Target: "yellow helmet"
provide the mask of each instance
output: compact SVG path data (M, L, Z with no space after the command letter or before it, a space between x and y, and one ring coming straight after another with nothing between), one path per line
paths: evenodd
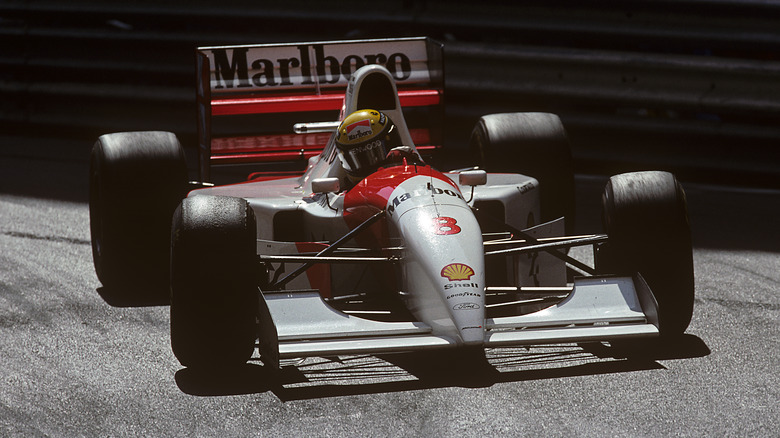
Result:
M363 177L377 169L390 150L402 144L395 125L386 115L379 111L370 109L362 109L349 114L339 125L335 141L344 168L350 175Z

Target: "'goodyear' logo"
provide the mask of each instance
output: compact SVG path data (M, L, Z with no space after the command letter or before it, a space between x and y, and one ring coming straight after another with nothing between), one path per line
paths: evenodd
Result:
M446 278L451 281L460 281L469 280L475 273L473 269L467 265L460 263L453 263L444 267L441 272L441 276Z

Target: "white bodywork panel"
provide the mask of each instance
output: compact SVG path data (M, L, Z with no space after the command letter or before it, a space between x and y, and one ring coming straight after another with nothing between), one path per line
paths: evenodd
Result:
M414 315L434 327L434 333L458 339L465 344L481 343L484 331L484 290L485 286L484 253L481 230L473 213L456 189L446 181L421 175L407 179L390 194L387 208L389 224L403 240L404 252L402 268L403 286L408 308ZM457 226L457 233L449 234L432 232L436 219L443 219Z
M629 277L592 277L575 279L575 288L569 297L556 305L532 314L512 317L494 318L486 320L487 328L492 329L512 328L517 326L530 327L549 325L550 315L555 315L556 324L567 325L598 324L603 322L616 323L626 323L647 322L634 286L633 280Z
M325 303L317 291L295 291L291 292L264 293L265 298L272 316L276 323L279 342L334 338L426 334L431 333L431 328L422 322L395 322L391 323L374 321L353 316L337 311Z
M567 299L552 307L530 314L516 317L490 318L486 320L484 336L479 345L486 347L498 347L547 343L567 343L658 336L657 304L640 275L633 277L597 277L576 279L573 291ZM336 311L323 302L316 292L296 292L264 295L278 333L280 358L327 355L413 351L459 345L450 337L436 334L425 324L417 322L401 323L390 323L367 320Z

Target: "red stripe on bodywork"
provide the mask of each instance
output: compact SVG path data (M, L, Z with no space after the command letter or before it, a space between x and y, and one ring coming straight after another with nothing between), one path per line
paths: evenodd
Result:
M443 181L451 185L457 190L457 186L445 175L427 165L401 165L393 167L384 168L367 177L345 193L343 218L349 227L354 228L378 212L385 209L389 199L395 189L406 180L416 176L424 176ZM389 242L387 219L382 219L370 227L366 232L356 236L356 240L364 247L377 249L388 246Z
M307 160L311 157L319 155L322 150L306 151L275 152L269 152L238 154L229 154L214 156L210 157L213 164L237 164L261 162L280 162L302 160Z
M294 134L272 135L240 137L216 138L212 140L212 154L210 158L213 164L237 164L259 162L278 162L302 160L306 160L321 153L330 138L331 133L316 133L314 134ZM427 145L430 141L430 131L426 129L411 129L410 133L415 144L420 144L424 146L417 146L418 151L423 154L432 152L439 147Z
M335 94L257 97L238 99L216 99L211 101L212 116L228 115L296 112L340 110L343 104L344 93L333 93ZM400 90L398 94L401 106L428 106L441 104L441 92L437 90Z
M264 172L253 172L247 177L247 181L257 182L260 181L268 181L287 178L295 177L299 177L304 174L300 171L268 171Z
M321 153L321 149L313 150L299 150L293 151L271 152L242 153L232 154L222 154L210 157L213 164L241 164L263 162L281 162L301 160L306 160ZM417 148L420 153L424 155L432 153L440 147L438 146L418 146Z
M227 152L240 152L277 151L308 149L314 149L318 148L321 150L331 137L332 133L310 133L308 134L292 134L264 135L237 137L224 137L212 139L211 146L211 150L213 154L217 154Z
M384 168L367 177L346 193L344 202L345 216L352 210L363 207L369 206L377 210L384 210L393 191L403 182L415 176L424 176L434 178L447 183L457 190L459 190L452 180L440 172L427 165L401 165L393 167Z
M245 153L256 152L276 152L293 151L298 152L302 149L310 150L323 149L333 134L327 133L293 134L264 135L235 137L222 137L212 139L211 150L214 155L239 152ZM425 145L430 144L430 129L416 128L408 130L415 145Z
M330 265L326 264L315 264L308 269L306 273L310 286L314 289L319 290L320 295L324 298L329 298L332 296L331 285L331 276ZM297 242L296 246L299 254L318 253L329 246L323 243L309 242Z

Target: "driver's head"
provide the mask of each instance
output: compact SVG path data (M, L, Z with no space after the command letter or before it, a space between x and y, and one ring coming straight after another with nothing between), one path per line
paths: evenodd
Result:
M335 142L344 168L350 176L363 178L377 169L385 159L390 150L401 145L401 140L396 127L389 117L378 111L370 109L362 109L349 114L339 125Z

